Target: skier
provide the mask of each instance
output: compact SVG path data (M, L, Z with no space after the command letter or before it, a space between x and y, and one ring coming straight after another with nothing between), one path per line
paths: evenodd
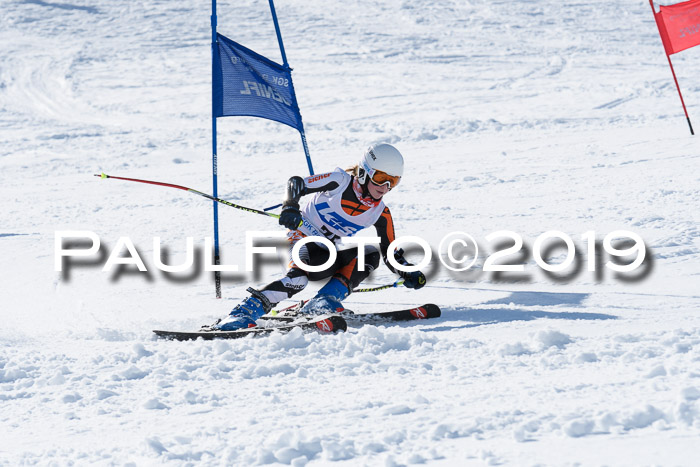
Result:
M392 215L381 199L400 182L404 167L403 157L397 149L388 143L371 145L356 166L346 171L339 168L332 172L303 178L295 176L288 180L287 191L279 223L288 229L289 257L288 271L284 277L269 284L260 290L246 289L251 295L233 309L228 316L209 326L207 330L224 331L254 327L257 319L270 311L273 306L303 290L310 280L330 279L299 312L304 313L318 313L342 311L342 301L379 265L380 253L388 267L403 279L405 287L419 289L425 285L426 279L422 271L404 272L395 270L387 260L388 246L395 239ZM307 236L323 236L339 247L343 237L348 237L373 224L380 238L379 253L374 246L364 246L365 266L363 272L358 269L358 247L339 250L334 265L321 272L306 272L295 264L291 258L291 251L296 242ZM325 263L331 257L326 245L310 241L299 250L299 258L308 265L317 266ZM412 265L402 257L402 250L396 250L395 255L398 264ZM299 203L302 196L315 194L301 211Z

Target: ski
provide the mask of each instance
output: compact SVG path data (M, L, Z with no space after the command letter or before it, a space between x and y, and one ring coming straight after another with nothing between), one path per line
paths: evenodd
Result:
M395 311L375 312L367 314L360 314L352 313L351 316L359 318L376 319L388 319L396 321L402 321L426 319L433 318L437 318L441 316L441 310L436 304L426 304L421 306L413 308Z
M436 304L426 304L421 306L413 308L393 311L383 311L368 313L356 313L348 309L341 312L340 316L344 317L347 321L357 322L385 320L402 321L436 318L441 316L441 310ZM260 319L291 322L299 317L298 311L303 305L303 301L302 304L296 304L279 311L274 315L265 315Z
M293 330L299 328L303 330L312 330L327 333L347 330L347 324L344 318L339 315L324 315L322 316L315 316L308 320L292 322L285 325L264 327L260 326L231 331L204 331L188 332L155 330L153 331L158 337L177 341L195 340L199 338L206 340L219 339L234 339L249 336L262 335L269 334L275 331L285 333Z

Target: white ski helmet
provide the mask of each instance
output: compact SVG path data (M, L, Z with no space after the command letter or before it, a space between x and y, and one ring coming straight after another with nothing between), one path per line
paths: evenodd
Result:
M388 184L390 188L395 187L399 182L403 174L404 168L404 162L401 153L392 145L384 143L370 145L365 152L359 164L358 177L360 184L364 185L368 180L372 180L375 184L380 185Z

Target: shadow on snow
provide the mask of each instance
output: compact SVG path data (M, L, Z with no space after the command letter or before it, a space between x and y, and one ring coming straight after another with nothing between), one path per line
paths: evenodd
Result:
M516 292L512 292L510 296L485 302L482 306L497 305L507 305L507 308L491 307L487 308L443 307L441 319L445 324L456 321L467 321L467 323L432 328L433 331L447 330L516 321L527 321L539 319L590 320L599 320L618 319L614 314L568 311L556 311L515 308L519 307L548 307L557 306L580 307L589 294L581 293Z

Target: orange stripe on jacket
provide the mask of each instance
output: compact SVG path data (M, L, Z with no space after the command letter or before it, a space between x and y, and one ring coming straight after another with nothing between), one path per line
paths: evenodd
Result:
M387 225L387 236L391 244L395 239L395 233L393 224L393 220L388 208L385 208L382 214L382 217L386 219Z

